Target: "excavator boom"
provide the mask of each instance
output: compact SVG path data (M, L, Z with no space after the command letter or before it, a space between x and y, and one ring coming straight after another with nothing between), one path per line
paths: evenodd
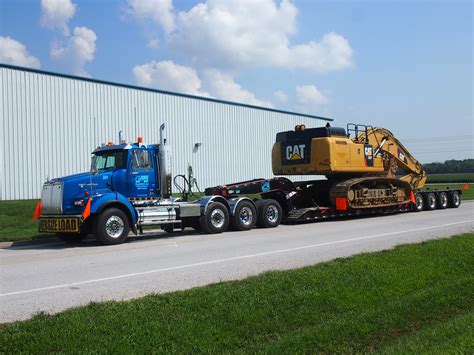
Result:
M374 159L381 155L388 177L395 177L398 170L403 171L404 176L399 176L400 179L409 183L414 190L422 188L426 181L427 175L419 161L415 159L401 142L388 130L384 128L372 127L367 127L367 129L360 133L354 140L356 142L365 141L374 147ZM361 125L356 125L359 127L366 127Z

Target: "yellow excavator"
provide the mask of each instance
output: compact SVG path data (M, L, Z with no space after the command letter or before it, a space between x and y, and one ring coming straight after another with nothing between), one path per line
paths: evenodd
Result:
M408 151L389 130L360 124L348 124L347 131L341 128L327 126L323 127L306 129L305 125L299 125L292 131L278 133L272 152L272 167L275 175L325 175L329 182L326 189L330 204L336 206L346 204L346 208L362 208L385 207L407 202L414 198L413 192L424 186L427 176L422 166Z

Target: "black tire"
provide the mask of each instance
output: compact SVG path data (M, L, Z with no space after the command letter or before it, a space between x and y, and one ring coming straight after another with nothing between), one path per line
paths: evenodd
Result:
M200 217L200 225L201 229L204 233L211 234L215 234L224 232L227 228L229 224L229 212L224 204L217 202L212 202L209 206L205 214Z
M71 233L67 233L63 234L56 234L57 237L62 241L69 244L77 244L83 241L87 236L88 235L84 233L79 234Z
M414 194L415 200L415 202L413 206L413 211L417 212L421 212L424 208L424 198L422 194L418 192Z
M109 208L102 212L99 216L97 220L95 231L95 236L98 241L103 244L107 245L111 245L123 243L127 239L130 229L128 216L121 210L116 208Z
M282 217L282 209L280 205L276 200L270 199L266 199L257 201L257 223L259 227L264 228L272 228L277 227L281 223Z
M248 201L241 201L237 206L234 214L231 219L231 225L234 230L239 231L250 230L254 228L256 224L257 220L257 212L255 206L252 202Z
M461 202L461 196L458 191L451 191L448 195L448 207L451 208L457 208L460 206Z
M429 192L425 194L424 199L424 209L427 210L432 210L436 209L436 196L433 192Z
M437 197L437 208L440 209L446 209L448 205L448 196L446 192L440 192Z

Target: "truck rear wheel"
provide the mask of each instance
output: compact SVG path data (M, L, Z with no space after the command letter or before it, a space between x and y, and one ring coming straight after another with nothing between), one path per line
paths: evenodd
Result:
M227 228L229 224L229 212L224 204L217 202L212 202L209 206L205 214L200 217L200 225L201 229L204 233L211 234L215 234L224 232Z
M434 210L436 207L436 197L434 193L432 192L428 192L425 196L425 204L424 209L427 210Z
M437 208L440 209L446 209L448 205L448 197L446 192L440 192L437 197Z
M122 210L115 208L109 208L100 214L97 221L95 235L97 240L103 244L108 245L119 244L124 242L128 236L130 230L128 217Z
M257 220L257 212L255 207L253 203L249 201L241 201L237 206L234 216L232 216L231 223L232 228L237 231L251 230L255 227Z
M448 198L448 207L453 208L457 208L460 206L461 202L461 197L458 191L453 191L449 193Z
M257 204L257 217L258 215L257 222L258 226L262 228L272 228L276 227L281 223L282 217L282 209L280 205L276 200L272 199L266 199L262 200L259 200Z

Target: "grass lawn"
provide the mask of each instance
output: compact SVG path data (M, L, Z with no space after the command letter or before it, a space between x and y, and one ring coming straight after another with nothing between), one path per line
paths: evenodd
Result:
M392 250L340 259L297 270L270 272L240 281L224 282L180 292L148 296L134 301L94 303L54 315L41 314L30 320L0 326L0 353L64 352L159 353L344 353L375 351L385 353L474 353L474 233L445 239L398 247Z
M474 173L450 173L446 174L428 174L428 183L473 183L474 181Z
M19 200L15 201L0 201L0 242L4 241L29 240L53 236L50 234L40 234L37 232L38 226L38 222L32 221L32 217L34 213L37 202L37 200Z

